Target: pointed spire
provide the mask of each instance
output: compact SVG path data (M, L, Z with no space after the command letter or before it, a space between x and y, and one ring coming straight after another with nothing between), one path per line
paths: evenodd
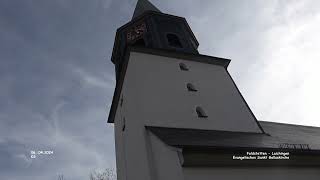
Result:
M162 12L151 3L147 0L138 0L138 1L136 5L132 19L133 19L142 14L146 11L151 11Z

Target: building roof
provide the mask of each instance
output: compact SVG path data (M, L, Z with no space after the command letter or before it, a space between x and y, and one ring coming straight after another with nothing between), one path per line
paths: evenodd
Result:
M320 127L313 127L260 121L260 124L266 133L233 132L212 130L184 129L157 127L145 127L165 143L171 146L182 148L182 151L178 151L180 163L184 167L217 167L232 166L243 167L247 166L256 167L274 167L278 166L287 167L291 166L298 167L320 167ZM249 157L258 158L258 156L268 158L255 160L235 160L234 157L242 158ZM289 153L285 156L281 155L279 156L272 154L278 152ZM266 153L263 155L253 156L247 153ZM271 159L281 157L284 159Z
M143 14L144 12L149 11L162 12L151 3L147 0L138 0L136 5L132 19L133 19Z
M260 121L260 124L266 133L231 132L225 131L209 130L187 129L168 128L160 127L145 127L167 144L173 146L185 148L192 147L228 148L261 149L284 149L296 151L320 152L320 127L312 127L278 123Z

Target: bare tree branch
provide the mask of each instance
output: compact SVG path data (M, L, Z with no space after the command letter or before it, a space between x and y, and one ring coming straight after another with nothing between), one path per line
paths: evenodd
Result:
M105 171L99 172L95 171L91 172L89 176L90 180L116 180L116 173L114 169L112 168L108 168L104 170Z
M60 174L59 176L58 174L58 180L65 180L64 175Z

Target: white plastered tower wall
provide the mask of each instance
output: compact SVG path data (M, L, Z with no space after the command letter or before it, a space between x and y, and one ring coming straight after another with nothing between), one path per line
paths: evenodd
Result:
M131 52L126 71L121 93L122 103L118 103L115 119L115 131L118 180L131 180L135 179L144 180L190 180L197 179L202 180L221 179L230 180L241 179L251 180L260 179L264 180L273 179L278 180L287 179L298 180L303 178L307 173L310 180L318 180L320 176L320 171L319 167L300 168L294 167L202 167L183 167L181 161L183 161L181 153L182 149L169 146L145 128L147 126L200 129L248 132L260 133L261 132L255 120L229 76L226 69L221 66L175 58L148 54L140 52ZM207 112L209 117L205 119L198 118L195 112L195 105L202 105ZM186 83L191 81L199 88L197 93L187 92ZM189 67L189 71L183 72L178 68L181 61ZM233 113L222 110L230 108Z
M187 128L213 130L232 131L262 133L253 115L238 91L227 71L223 66L169 57L148 54L141 52L131 52L122 90L122 94L124 98L124 102L133 104L127 104L130 108L130 110L134 110L130 116L135 119L140 119L144 126L154 126L178 128ZM197 114L195 110L196 106L201 106L206 112L209 118L198 118ZM197 92L189 92L186 87L187 83L193 83L198 90ZM190 70L186 71L180 70L179 63L185 63Z
M130 54L123 82L120 98L116 112L115 119L115 127L116 149L118 176L118 180L139 179L182 179L184 177L179 157L180 149L168 146L151 133L146 130L146 126L168 127L175 128L184 128L249 132L262 133L253 115L241 96L238 91L227 71L223 66L170 57L155 55L132 51ZM195 110L198 105L203 107L209 118L199 118ZM187 82L193 83L199 92L189 92L186 87ZM178 65L182 62L188 66L189 71L182 71Z

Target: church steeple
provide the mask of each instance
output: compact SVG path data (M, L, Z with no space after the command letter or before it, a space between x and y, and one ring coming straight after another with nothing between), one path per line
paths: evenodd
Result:
M151 3L147 0L138 0L132 19L126 24L121 27L117 30L111 61L115 64L116 76L117 80L122 69L124 58L129 46L142 46L146 48L153 49L162 49L172 51L182 52L192 54L199 54L197 49L199 44L187 22L185 18L167 14L163 13Z
M147 11L150 11L161 12L160 10L147 0L138 0L135 8L134 13L132 17L133 20L135 18Z

